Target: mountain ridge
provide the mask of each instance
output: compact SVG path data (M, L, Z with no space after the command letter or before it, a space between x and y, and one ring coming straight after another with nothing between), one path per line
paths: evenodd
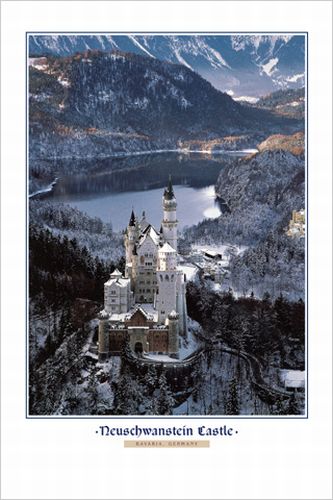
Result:
M179 148L179 141L201 139L209 140L225 136L247 134L257 135L260 140L274 133L283 133L289 129L302 128L301 122L277 116L266 110L259 110L237 103L228 95L219 91L199 75L183 66L131 53L116 51L109 53L98 51L88 51L63 58L50 56L31 61L29 83L30 158L69 156L104 156L117 153L155 149Z
M250 96L259 97L275 90L288 87L295 88L304 85L305 57L305 35L278 34L274 35L155 35L142 35L138 34L124 35L101 34L93 35L56 35L29 35L29 53L36 56L45 55L71 55L91 49L96 49L108 52L115 49L135 53L162 60L181 64L195 71L209 81L219 90L229 92L233 97Z

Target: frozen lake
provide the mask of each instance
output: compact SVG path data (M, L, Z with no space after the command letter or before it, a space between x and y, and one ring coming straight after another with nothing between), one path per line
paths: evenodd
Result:
M178 205L177 214L179 222L179 229L195 224L206 218L217 218L221 212L221 208L216 199L214 185L221 170L230 159L231 154L219 155L215 158L208 155L183 155L176 153L142 155L128 158L99 160L92 165L88 160L75 165L75 175L62 175L62 171L66 172L69 166L64 163L59 165L59 180L53 192L46 196L56 202L64 202L85 212L91 216L101 218L104 222L111 223L115 231L120 231L126 228L133 207L136 214L141 216L142 210L146 212L147 220L159 230L162 217L162 195L169 176L171 174Z
M62 197L56 198L60 201L61 198L70 205L94 217L99 217L105 222L112 223L113 228L116 232L125 229L129 219L132 207L133 207L136 214L141 216L142 212L145 211L147 220L159 229L162 218L162 202L163 188L158 188L145 191L132 191L120 193L114 193L103 196L90 195L84 196ZM214 185L201 188L195 188L183 186L174 186L174 190L177 200L177 217L179 221L179 230L186 226L195 224L205 218L217 218L221 213L219 205L215 199L215 192Z

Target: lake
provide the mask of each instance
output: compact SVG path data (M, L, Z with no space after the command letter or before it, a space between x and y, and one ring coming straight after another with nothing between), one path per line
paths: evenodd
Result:
M127 225L132 207L137 215L141 215L144 209L148 221L159 229L162 216L162 195L169 176L171 174L177 201L177 217L179 221L179 229L195 224L206 218L215 218L219 216L224 207L216 200L214 186L221 169L234 157L236 153L229 153L214 155L166 153L95 160L70 160L62 160L57 164L59 179L52 193L45 196L56 202L64 202L85 212L91 216L101 218L104 222L111 223L115 231L123 230ZM240 153L236 156L243 156L247 153ZM73 171L78 173L70 174L66 172Z

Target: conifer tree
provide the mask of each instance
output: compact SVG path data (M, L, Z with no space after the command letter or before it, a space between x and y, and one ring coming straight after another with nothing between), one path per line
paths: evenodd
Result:
M229 415L238 415L239 413L239 399L237 387L237 383L236 379L233 379L230 384L228 397L226 407L226 414Z
M299 414L299 407L295 394L291 394L293 395L290 397L286 413L289 415L295 415Z
M164 371L159 378L159 386L158 405L159 415L168 415L172 414L172 410L174 406L175 402L171 391L166 379Z

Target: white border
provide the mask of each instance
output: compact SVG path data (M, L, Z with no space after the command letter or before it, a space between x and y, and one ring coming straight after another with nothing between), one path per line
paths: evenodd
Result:
M2 466L3 499L124 498L199 498L294 498L331 498L331 282L331 178L332 161L331 148L332 126L331 117L332 53L331 2L189 2L23 2L2 2L2 191L1 196L2 216ZM95 421L85 420L25 420L24 358L24 311L25 157L24 150L25 136L24 117L25 31L44 31L187 31L259 31L268 29L272 31L309 31L309 85L309 211L310 215L309 276L309 369L311 373L309 384L310 403L308 420L230 420L230 425L238 428L238 435L231 439L214 439L207 450L123 450L122 441L98 438L95 433Z

